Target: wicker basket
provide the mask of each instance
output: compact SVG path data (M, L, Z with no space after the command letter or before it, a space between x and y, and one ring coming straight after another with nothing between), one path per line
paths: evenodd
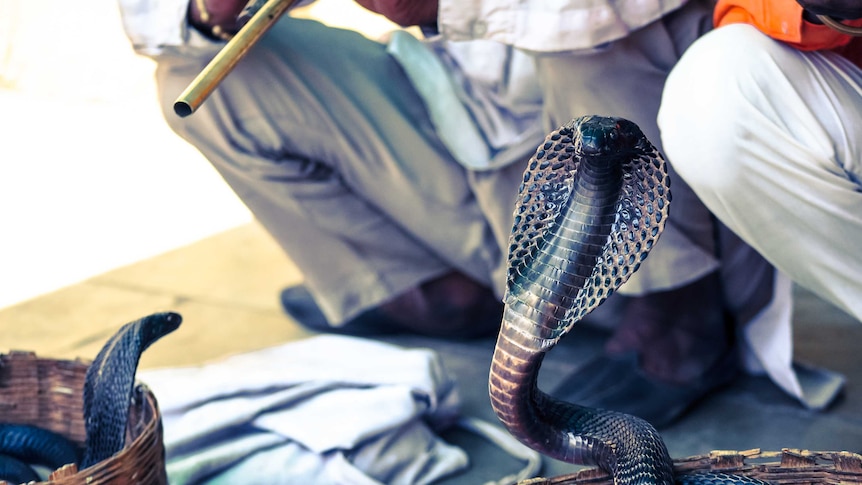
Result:
M31 352L13 352L0 355L0 415L3 422L38 426L61 434L79 446L84 446L86 435L83 417L83 388L89 363L81 360L70 361L39 358ZM149 390L145 390L143 403L131 406L126 449L108 459L78 472L74 466L67 466L54 472L45 484L62 485L97 485L106 484L119 485L132 484L167 485L161 418L155 397Z
M759 448L745 451L714 451L705 455L700 455L674 460L675 469L678 474L684 474L708 471L717 471L754 477L775 484L812 485L829 484L852 485L862 485L862 455L848 452L824 452L790 449L763 452ZM590 484L613 485L612 481L607 474L591 467L572 474L550 478L538 478L522 481L518 485L561 485Z

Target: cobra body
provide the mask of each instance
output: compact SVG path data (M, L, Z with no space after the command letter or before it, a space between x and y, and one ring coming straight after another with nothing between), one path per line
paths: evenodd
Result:
M75 463L78 459L78 452L73 444L58 434L35 426L11 424L0 424L0 455L9 456L22 462L40 464L55 469L69 463ZM16 466L10 461L8 466Z
M83 393L83 410L86 433L86 442L79 468L84 469L112 456L124 448L130 406L135 395L134 384L137 368L141 354L156 340L178 328L182 318L176 313L165 312L151 315L129 323L120 328L103 347L87 371ZM28 464L42 464L53 470L70 463L78 463L78 451L73 444L60 435L37 427L13 424L0 424L0 478L14 483L29 482L35 476Z
M561 402L537 389L537 378L543 357L580 319L598 306L636 271L665 227L670 203L670 182L664 160L635 124L624 119L589 116L576 119L548 135L528 164L519 192L509 250L509 262L504 315L491 366L489 385L492 408L509 431L522 442L548 456L575 464L596 465L610 473L618 485L675 483L672 461L658 432L648 422L634 416ZM685 484L763 483L733 476L702 475L679 480Z
M0 455L0 480L14 484L27 483L33 481L38 481L39 477L34 470L28 464L9 455Z
M134 382L137 368L141 354L153 343L162 337L178 328L182 320L179 314L168 312L151 315L127 324L118 331L103 347L87 371L83 400L85 426L87 431L85 451L81 468L85 468L108 458L124 448L129 409L132 402Z

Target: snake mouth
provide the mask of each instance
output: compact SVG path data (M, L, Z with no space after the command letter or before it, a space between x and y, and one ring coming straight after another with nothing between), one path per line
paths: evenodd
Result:
M611 156L618 157L634 151L643 135L638 126L631 121L621 118L593 116L584 116L573 121L573 128L576 133L576 137L580 138L581 155L593 157Z

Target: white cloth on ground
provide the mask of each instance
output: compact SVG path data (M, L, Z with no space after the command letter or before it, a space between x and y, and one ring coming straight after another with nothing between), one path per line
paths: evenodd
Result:
M235 356L201 366L140 371L137 377L156 394L162 414L168 474L172 484L210 483L405 484L424 484L463 470L469 463L465 451L442 440L434 433L458 422L460 402L454 380L446 373L437 354L429 349L406 349L365 339L337 336L321 336ZM519 478L537 472L538 455L512 440L504 445L527 463Z

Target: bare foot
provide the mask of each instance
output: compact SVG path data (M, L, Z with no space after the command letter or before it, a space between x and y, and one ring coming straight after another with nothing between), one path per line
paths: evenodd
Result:
M654 377L670 383L686 383L698 378L708 371L719 359L727 354L733 344L733 330L724 313L719 277L717 271L682 288L631 298L620 325L604 349L611 355L635 351L639 355L640 365L644 372Z
M376 311L408 330L425 335L449 338L473 338L492 334L498 330L501 322L503 305L490 289L481 285L461 273L451 272L423 284L379 306Z

